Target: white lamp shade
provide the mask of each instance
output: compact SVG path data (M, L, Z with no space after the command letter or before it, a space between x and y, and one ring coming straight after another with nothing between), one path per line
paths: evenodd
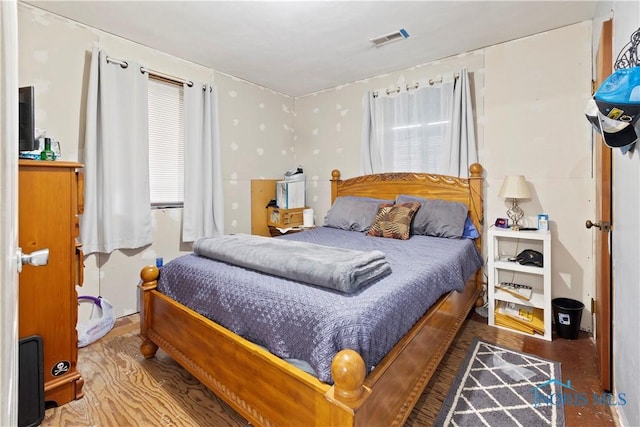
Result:
M523 175L511 175L505 177L499 192L499 197L509 199L526 199L531 197L529 187Z

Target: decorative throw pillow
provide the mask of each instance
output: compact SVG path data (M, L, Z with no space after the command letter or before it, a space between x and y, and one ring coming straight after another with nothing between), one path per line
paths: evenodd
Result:
M378 206L382 203L388 203L393 204L394 200L387 200L367 197L347 196L337 197L325 218L325 226L347 230L356 231L367 231L370 227L378 211Z
M420 203L414 202L413 203L391 204L380 204L377 214L371 227L367 234L373 236L406 240L410 237L411 222L415 214L420 207Z
M431 199L405 195L401 195L396 198L396 203L419 202L421 206L414 219L411 232L413 234L450 238L461 238L463 234L466 220L468 217L468 207L462 203L449 201L438 199Z

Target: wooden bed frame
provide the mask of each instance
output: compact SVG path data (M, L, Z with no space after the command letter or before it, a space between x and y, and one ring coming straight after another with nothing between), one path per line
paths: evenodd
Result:
M275 426L398 426L404 423L470 311L480 296L482 285L481 269L467 284L463 293L453 291L441 297L384 358L367 377L363 359L353 350L343 350L336 355L332 364L333 385L324 383L250 342L160 293L156 289L159 270L154 266L142 268L140 289L141 297L141 351L146 358L153 358L159 346L200 381L254 425ZM342 180L337 169L332 172L332 200L341 195L369 196L392 199L399 193L458 201L469 206L470 216L481 235L483 222L482 183L482 166L475 164L470 167L470 178L466 179L427 174L407 173L377 174ZM481 251L482 246L480 237L476 243Z

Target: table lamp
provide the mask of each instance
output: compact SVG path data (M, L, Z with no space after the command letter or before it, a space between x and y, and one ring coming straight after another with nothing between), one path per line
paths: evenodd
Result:
M507 215L511 222L511 228L515 230L519 230L519 220L523 217L524 213L518 205L518 199L526 199L531 197L531 193L523 175L510 175L505 177L498 195L503 198L512 200L512 204L507 211Z

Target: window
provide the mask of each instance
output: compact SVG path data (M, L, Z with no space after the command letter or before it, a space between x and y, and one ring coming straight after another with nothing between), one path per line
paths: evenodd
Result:
M148 88L149 142L150 201L153 207L182 207L183 203L184 179L184 118L183 103L184 95L182 86L166 82L158 79L150 78Z
M376 92L368 92L363 123L363 137L361 155L362 169L364 173L398 172L413 172L442 173L447 170L449 162L452 125L454 81L434 85L429 84L416 90L409 90L385 96Z
M428 87L419 91L404 93L392 98L386 97L380 100L385 120L383 130L384 134L383 155L384 168L388 171L413 172L439 172L443 149L447 136L451 103L449 94L439 88Z

